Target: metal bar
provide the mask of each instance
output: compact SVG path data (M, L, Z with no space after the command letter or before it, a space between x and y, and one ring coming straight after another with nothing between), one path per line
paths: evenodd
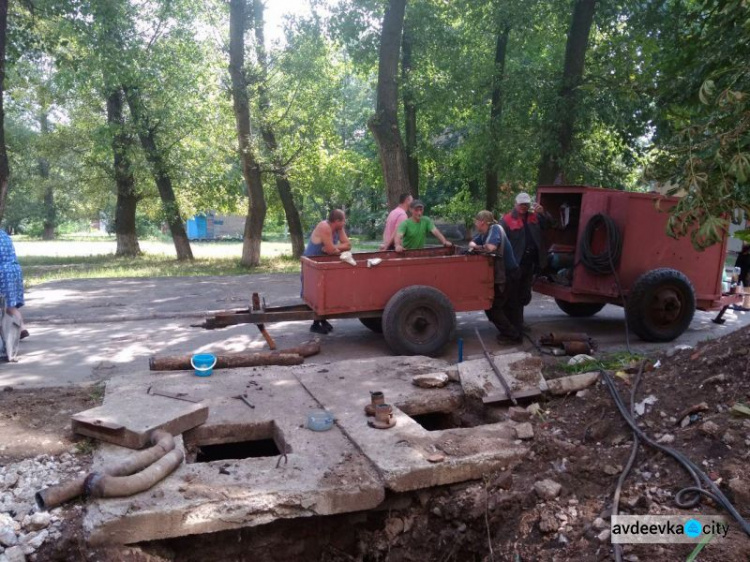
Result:
M275 342L271 335L267 331L264 324L256 324L258 328L265 340L271 350L276 350L277 347Z
M147 395L153 395L165 397L188 402L195 403L201 402L199 400L195 400L191 398L187 397L186 393L173 393L157 390L153 390L153 386L149 386L147 390Z
M512 392L510 388L492 359L481 337L477 328L475 328L475 333L479 341L486 359L488 360L493 371L497 377L511 401L512 401L513 405L517 405L517 401Z

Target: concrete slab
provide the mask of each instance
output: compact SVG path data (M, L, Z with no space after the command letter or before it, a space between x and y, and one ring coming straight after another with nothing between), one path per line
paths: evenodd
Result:
M111 393L105 397L104 405L72 415L72 429L76 433L132 449L140 449L147 445L152 432L161 429L177 435L202 424L206 421L209 411L207 405L149 394L142 388L142 395L136 399L132 393Z
M493 356L493 360L513 392L538 388L546 391L546 382L541 373L542 363L540 358L525 352L518 352L508 354ZM461 383L467 398L480 400L489 395L498 395L505 394L502 386L487 360L483 358L462 362L458 366Z
M181 446L185 447L188 461L173 474L150 490L131 497L95 500L88 506L83 527L93 543L129 543L266 524L276 519L341 513L370 509L383 502L385 493L378 474L369 462L337 427L325 432L314 432L305 428L306 412L320 407L286 367L261 367L218 372L204 380L184 371L165 374L135 374L110 380L106 395L130 396L142 403L145 389L158 377L160 390L185 393L202 399L210 409L206 423L184 434ZM221 442L255 441L273 439L279 451L288 450L286 463L279 455L195 462L198 448ZM113 445L105 445L96 453L95 464L100 467L115 462L129 451ZM255 408L234 397L244 393ZM253 454L270 454L256 449Z
M375 465L389 489L400 492L480 478L486 473L513 465L527 452L527 448L515 442L515 433L511 422L491 424L477 427L428 431L409 415L455 411L462 402L456 402L462 393L459 385L453 382L441 389L423 389L413 385L411 379L420 369L427 373L451 368L445 361L423 357L390 357L333 363L324 369L307 366L294 368L306 389L336 415L336 423ZM369 391L384 391L387 401L393 405L397 425L391 429L381 430L369 427L363 407L370 402Z

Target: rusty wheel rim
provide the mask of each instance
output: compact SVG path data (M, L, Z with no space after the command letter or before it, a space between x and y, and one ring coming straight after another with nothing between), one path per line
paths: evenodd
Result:
M671 326L679 321L685 309L683 305L683 296L677 288L670 286L659 288L654 295L649 308L649 318L656 326L663 327Z
M437 313L429 307L419 306L411 310L406 317L404 335L410 342L421 344L429 341L437 335L438 331L439 319Z

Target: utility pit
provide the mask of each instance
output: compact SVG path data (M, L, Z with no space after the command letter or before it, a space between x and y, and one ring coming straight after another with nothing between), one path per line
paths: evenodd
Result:
M186 450L188 462L151 489L131 497L91 500L83 525L91 543L125 544L262 525L282 519L353 513L379 508L389 491L396 493L479 479L489 472L511 468L527 453L527 447L515 438L514 422L493 423L474 427L460 427L465 400L462 386L454 381L443 388L425 389L412 384L413 375L443 371L456 379L456 369L444 361L422 357L391 357L317 365L232 369L201 380L188 372L134 374L110 380L104 404L116 409L118 403L141 403L143 408L149 407L146 389L156 384L162 393L178 393L209 408L207 422L184 433L176 442ZM392 407L397 426L383 431L370 427L363 407L370 402L370 391L382 391ZM95 454L95 470L100 470L133 453L131 449L104 443ZM329 431L312 431L305 426L308 412L324 408L335 416L335 424Z

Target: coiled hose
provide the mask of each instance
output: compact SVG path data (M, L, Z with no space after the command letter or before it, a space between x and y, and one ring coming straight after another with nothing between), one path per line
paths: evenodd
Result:
M614 272L622 253L622 238L618 229L612 218L600 213L591 217L586 225L580 245L581 262L589 272L599 275L608 275ZM607 234L607 248L600 253L594 254L591 245L595 230L603 225Z

